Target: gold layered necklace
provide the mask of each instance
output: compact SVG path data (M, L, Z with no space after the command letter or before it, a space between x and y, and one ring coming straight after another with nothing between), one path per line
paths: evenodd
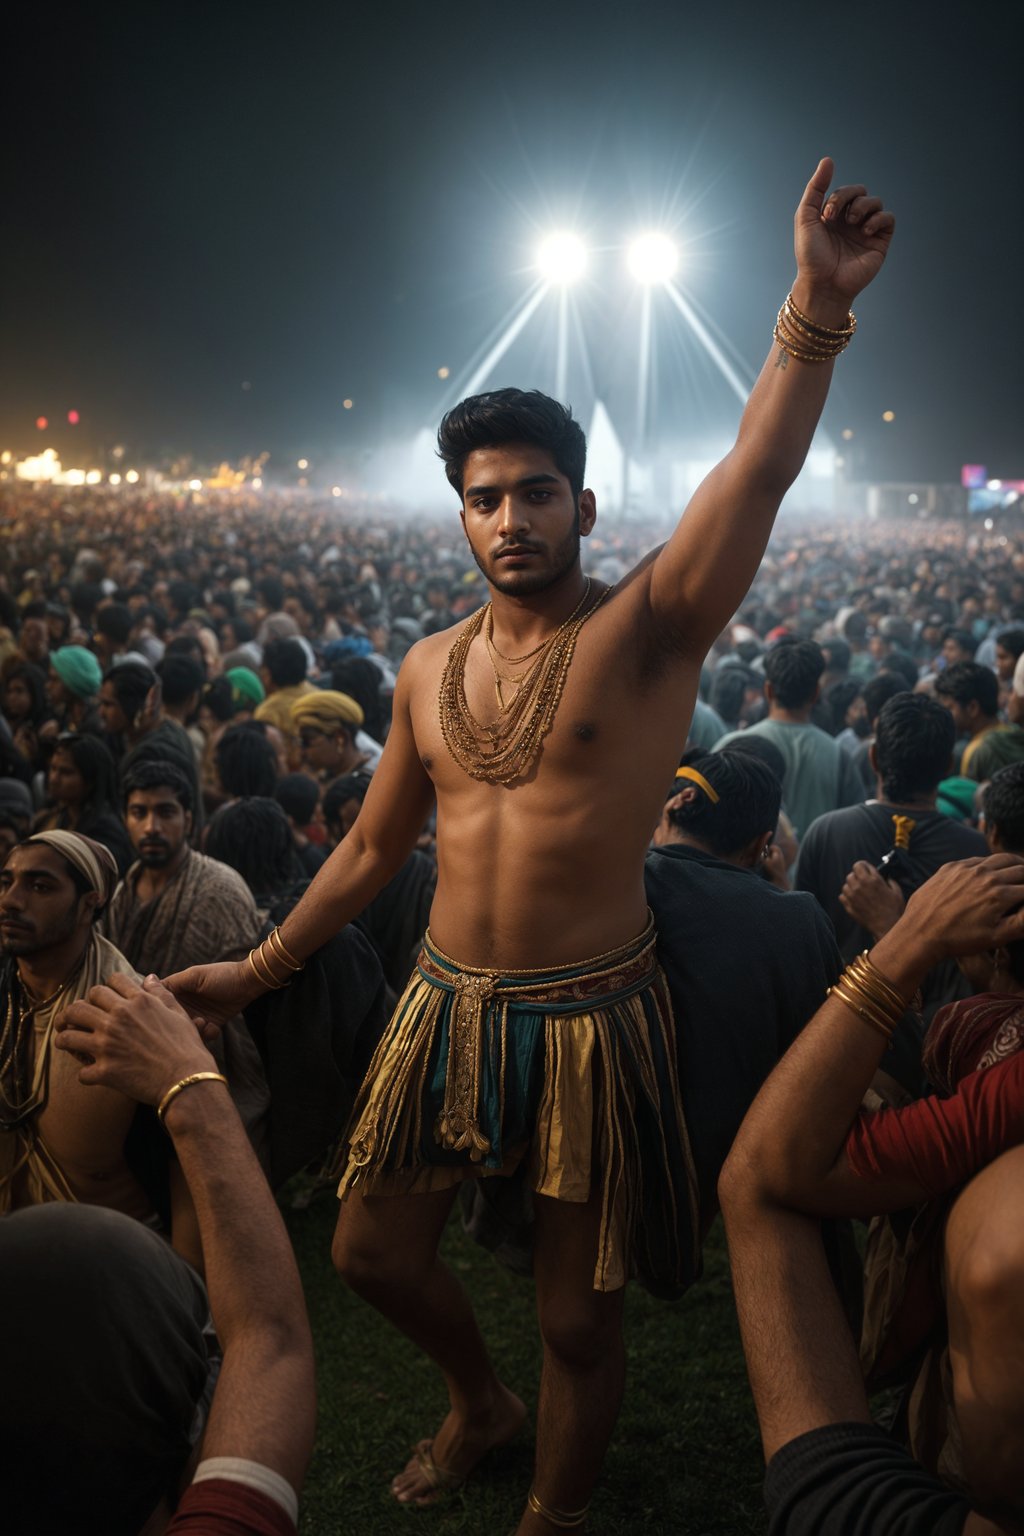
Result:
M442 676L439 694L439 716L442 735L453 758L471 777L488 783L508 785L526 776L533 767L544 737L550 730L563 691L580 629L608 594L606 589L590 605L591 583L588 577L581 601L569 616L545 641L521 657L505 657L493 644L493 613L490 602L476 614L452 645ZM470 711L465 691L465 666L471 644L482 631L494 675L499 714L491 723L480 723ZM510 666L532 663L518 676L500 671L498 660ZM506 701L501 683L514 686L514 691Z

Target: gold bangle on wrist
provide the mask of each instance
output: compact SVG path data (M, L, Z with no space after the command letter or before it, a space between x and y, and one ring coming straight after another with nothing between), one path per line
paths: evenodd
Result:
M227 1079L222 1073L211 1071L203 1071L188 1075L171 1086L161 1100L157 1107L157 1114L159 1119L163 1124L166 1112L170 1104L182 1091L199 1082L212 1081L219 1082L227 1086Z
M247 957L251 970L261 986L273 990L281 990L287 985L287 981L280 981L274 976L262 954L262 947L252 949ZM262 974L257 963L258 959L266 973Z
M827 996L835 996L870 1026L891 1042L896 1028L910 1005L869 959L866 950L849 964L839 979L827 992Z
M848 325L838 329L823 326L806 315L796 306L790 292L779 311L773 334L775 339L787 354L802 362L824 362L838 356L848 345L858 324L852 310L848 314Z
M303 963L296 960L285 946L279 926L273 929L265 942L269 942L272 951L288 969L294 973L298 973L304 968Z
M785 302L784 307L794 320L807 327L812 331L827 338L851 338L857 327L856 318L852 310L847 313L847 326L837 329L826 327L807 316L797 307L790 292Z

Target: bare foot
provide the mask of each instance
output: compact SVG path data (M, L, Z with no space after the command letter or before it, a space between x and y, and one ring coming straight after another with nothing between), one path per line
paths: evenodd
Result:
M471 1418L464 1418L451 1409L433 1440L422 1440L403 1472L393 1479L390 1490L398 1502L426 1507L437 1502L469 1476L486 1453L511 1441L520 1432L526 1417L525 1405L514 1394L500 1386L491 1410L484 1413L475 1410ZM429 1468L431 1460L440 1477L432 1477Z

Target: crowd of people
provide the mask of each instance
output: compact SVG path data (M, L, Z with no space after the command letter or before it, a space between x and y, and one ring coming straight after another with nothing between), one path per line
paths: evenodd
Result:
M137 980L247 954L286 918L330 853L353 829L388 737L397 675L408 648L478 609L486 586L456 523L403 520L386 526L307 500L180 497L22 489L5 494L1 616L0 930L5 955L1 1209L36 1208L44 1244L52 1201L101 1207L161 1231L192 1271L210 1278L210 1214L174 1141L111 1068L110 1091L81 1090L78 1063L59 1053L62 1017L101 980L130 999ZM742 608L707 653L688 741L647 856L646 887L677 1016L680 1095L695 1171L698 1244L718 1210L717 1179L752 1099L849 961L906 922L907 900L956 862L1024 844L1024 541L1010 529L982 532L967 524L791 524L778 529ZM340 1135L386 1015L412 975L437 881L432 816L425 816L414 850L302 985L320 1006L320 1039L293 1034L300 998L256 1003L194 1049L222 1076L259 1165L274 1185L325 1155ZM958 1437L949 1433L951 1308L935 1287L950 1196L982 1163L919 1183L899 1220L882 1171L865 1197L812 1196L813 1214L873 1216L864 1287L836 1221L827 1249L845 1306L859 1317L868 1380L907 1383L902 1436L926 1467L966 1480ZM850 1090L850 1107L949 1102L976 1073L1015 1058L1024 1019L1016 947L985 943L971 960L940 953L915 979L921 995ZM726 1203L746 1332L752 1306L741 1279L749 1227L759 1269L771 1223L752 1202L785 1159L775 1137L746 1130L730 1160ZM629 524L596 532L582 552L593 578L615 583L659 532ZM467 1219L489 1242L528 1242L481 1185ZM102 1228L111 1274L132 1264L121 1247L154 1240L127 1227ZM779 1222L809 1219L787 1168L771 1192ZM313 1062L327 1073L312 1109L289 1099ZM1012 1139L1013 1115L991 1118L989 1157ZM148 984L154 1018L181 1021L170 998ZM11 1283L36 1293L38 1266ZM344 975L346 1007L325 1002ZM68 1242L94 1243L86 1220ZM26 1075L24 1025L35 1044ZM739 935L743 967L727 959ZM957 891L944 886L943 922Z
M309 501L6 492L0 621L4 858L0 872L0 1275L13 1325L3 1406L5 1524L21 1536L68 1530L282 1536L293 1530L315 1425L312 1347L298 1276L272 1193L300 1167L328 1167L341 1195L331 1257L343 1281L425 1353L445 1379L450 1411L390 1484L398 1505L436 1505L524 1428L526 1405L498 1373L471 1298L438 1249L457 1199L477 1237L532 1273L542 1354L534 1468L515 1536L583 1529L626 1386L623 1289L633 1279L672 1299L700 1280L702 1241L721 1207L766 1465L772 1536L940 1532L1011 1536L1023 1528L1020 1203L1024 905L1024 552L1013 535L930 527L782 530L764 557L782 499L804 464L837 358L855 337L853 302L883 267L895 219L862 185L834 187L827 158L809 179L793 220L797 273L730 451L656 550L634 526L601 539L581 428L559 401L510 387L465 399L443 418L437 441L462 524L372 525ZM874 1425L866 1391L877 1382L897 1388L895 1422ZM849 1223L872 1221L863 1260Z

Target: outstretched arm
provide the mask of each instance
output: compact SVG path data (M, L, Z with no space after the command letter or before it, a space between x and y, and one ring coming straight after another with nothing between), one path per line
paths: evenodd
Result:
M802 467L827 395L834 363L802 361L775 344L745 408L735 446L697 489L679 526L653 563L650 593L652 616L662 632L674 636L687 653L702 658L744 597L761 561L781 500ZM834 168L831 159L822 159L806 188L795 215L796 278L792 292L796 307L818 326L837 331L844 327L854 299L880 271L892 237L895 218L861 185L842 186L826 197Z
M916 1105L886 1115L882 1162L875 1171L860 1141L871 1142L870 1118L847 1152L847 1137L885 1048L885 1039L836 996L829 997L766 1081L746 1117L727 1160L719 1186L723 1204L741 1205L747 1201L817 1216L860 1215L903 1208L935 1193L943 1167L955 1183L981 1165L967 1166L982 1145L963 1109L972 1094L1001 1090L1009 1105L1019 1091L1020 1063L1010 1063L963 1085L959 1099ZM978 951L1024 937L1024 860L1005 854L947 864L911 897L903 916L871 952L872 964L904 998L911 997L928 971L944 957ZM910 1120L918 1137L931 1137L938 1157L901 1157L898 1128ZM1003 1113L998 1123L1011 1138L1021 1116L1019 1104L1013 1113Z
M312 1446L315 1414L312 1344L297 1267L281 1216L225 1086L204 1080L180 1092L167 1107L164 1124L172 1139L197 1212L211 1309L225 1356L202 1445L202 1458L234 1456L272 1469L299 1491ZM217 1071L186 1013L153 977L142 986L123 975L113 975L107 985L91 989L88 999L69 1006L58 1023L55 1045L86 1060L79 1077L85 1085L103 1084L139 1101L157 1106L171 1086L194 1073Z
M304 961L357 916L397 872L413 850L433 803L433 788L417 752L410 716L410 697L416 681L416 653L414 649L403 664L395 691L392 728L355 825L327 860L281 928L283 942L296 961ZM166 978L167 988L196 1016L219 1023L233 1016L265 991L246 959L193 967Z

